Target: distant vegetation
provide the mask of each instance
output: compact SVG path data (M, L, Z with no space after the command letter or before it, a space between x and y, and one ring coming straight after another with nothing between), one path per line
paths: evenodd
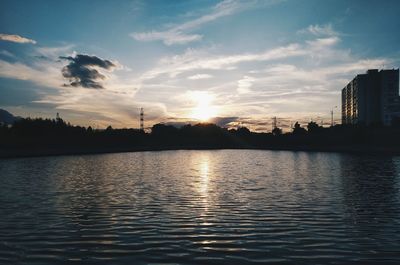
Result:
M32 119L28 118L16 120L12 126L0 125L0 156L83 153L145 150L190 149L250 148L259 149L317 150L327 151L378 150L400 152L400 126L385 127L379 126L368 127L364 126L352 126L338 125L327 128L322 127L312 121L304 128L297 122L291 133L283 133L279 128L275 128L271 133L255 133L244 127L232 129L221 128L214 124L208 124L202 123L194 125L186 125L180 128L168 125L158 124L153 126L150 133L135 129L114 129L110 126L104 130L96 130L91 128L70 125L61 119L56 120L46 119Z

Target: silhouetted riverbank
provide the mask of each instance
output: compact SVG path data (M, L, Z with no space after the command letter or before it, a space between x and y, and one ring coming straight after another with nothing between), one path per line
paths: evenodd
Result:
M198 148L200 147L193 148L189 147L165 148L144 148L126 149L122 148L110 149L44 149L38 150L26 149L14 150L16 149L8 150L0 150L0 158L6 159L7 158L32 157L51 156L78 155L102 154L113 153L138 152L153 151L189 150L261 150L284 151L307 152L324 152L345 153L362 154L391 155L400 155L400 150L397 148L384 148L376 147L372 148L358 147L340 147L318 148L313 148L305 146L303 147L290 147L292 148L284 147L280 148L276 147L272 148Z
M42 149L0 149L0 158L6 159L7 158L32 157L53 156L76 155L83 155L113 153L135 152L154 151L190 150L262 150L285 151L314 152L330 152L343 153L364 154L387 155L400 155L400 150L396 146L396 148L373 146L351 146L329 147L312 147L308 146L288 147L255 148L229 148L201 147L191 147L179 147L157 148L153 147L131 148L83 148L79 149L75 148L62 148L52 149L48 148Z
M289 150L296 151L309 151L332 152L395 154L400 154L400 130L397 126L389 127L375 126L371 127L359 126L347 126L337 125L328 128L324 128L311 121L305 129L297 123L292 132L283 134L278 127L271 133L260 133L252 132L244 127L236 129L228 129L219 127L214 124L207 124L187 125L180 128L162 124L155 124L149 133L135 129L114 129L110 127L105 130L95 130L88 128L70 125L61 120L21 119L10 127L0 126L0 158L13 157L86 154L143 151L180 150L231 149Z

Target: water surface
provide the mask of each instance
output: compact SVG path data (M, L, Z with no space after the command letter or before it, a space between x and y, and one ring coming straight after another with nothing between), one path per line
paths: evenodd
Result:
M296 264L400 264L400 157L361 156L344 154L242 150L222 150L218 151L174 151L11 159L0 160L0 264Z

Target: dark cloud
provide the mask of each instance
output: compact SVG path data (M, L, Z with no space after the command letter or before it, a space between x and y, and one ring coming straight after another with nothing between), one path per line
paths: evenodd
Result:
M69 80L69 84L66 84L66 86L80 87L89 88L100 89L104 88L100 81L105 79L106 77L95 68L102 68L107 70L111 70L117 66L109 60L104 60L98 57L81 54L79 54L74 57L69 56L65 57L61 56L58 58L70 61L69 64L62 68L62 72L63 76Z
M181 127L189 124L194 125L202 122L198 120L182 119L172 117L165 120L167 121L162 123L166 125L171 125L176 127L179 128ZM240 117L216 117L209 120L208 123L212 123L217 125L221 127L227 128L231 127L231 123L238 122L239 118Z

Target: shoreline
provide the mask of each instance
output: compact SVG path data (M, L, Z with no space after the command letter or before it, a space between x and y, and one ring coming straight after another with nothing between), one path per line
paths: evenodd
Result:
M249 146L237 147L228 146L224 147L213 147L207 146L203 147L183 146L176 146L174 147L158 147L160 148L150 147L124 148L61 148L53 149L55 148L31 149L12 149L0 150L0 159L26 158L33 157L60 156L90 155L99 154L125 153L134 152L168 151L189 150L254 150L277 151L309 152L339 153L358 154L381 155L400 155L400 148L373 146L348 146L326 147L302 146L293 146L253 147Z

